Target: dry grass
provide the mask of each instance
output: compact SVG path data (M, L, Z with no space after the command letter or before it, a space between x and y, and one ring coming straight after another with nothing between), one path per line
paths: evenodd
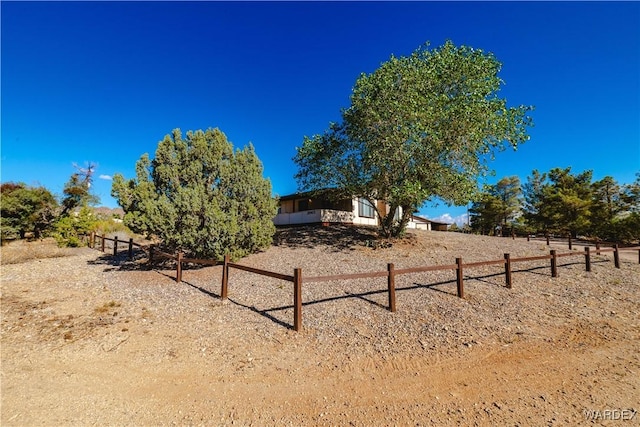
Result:
M0 263L4 265L9 264L16 264L25 262L36 259L64 257L73 255L76 251L72 248L61 248L57 246L56 241L52 238L48 238L43 240L33 241L18 240L2 246L0 250Z
M99 307L95 308L95 312L98 313L107 313L111 311L116 308L121 306L121 304L114 301L109 301L111 302L106 303Z

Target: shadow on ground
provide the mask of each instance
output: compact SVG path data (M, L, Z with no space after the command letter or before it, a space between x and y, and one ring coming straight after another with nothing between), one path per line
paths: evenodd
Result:
M133 257L130 259L126 252L115 255L109 253L105 253L98 257L87 262L90 265L101 265L105 267L105 271L136 271L151 270L158 267L158 265L150 265L147 261L147 256L145 252L141 251L134 251Z
M294 248L315 248L321 246L329 247L337 251L348 250L352 250L359 246L365 246L370 245L376 241L377 237L377 232L375 228L369 227L360 227L344 225L333 225L329 227L318 225L312 226L297 226L293 227L279 228L274 236L274 246L278 246Z

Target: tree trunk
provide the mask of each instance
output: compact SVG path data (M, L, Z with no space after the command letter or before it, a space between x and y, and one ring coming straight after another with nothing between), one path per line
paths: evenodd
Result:
M400 222L396 225L396 229L394 230L393 237L398 237L402 235L406 230L407 225L411 218L413 210L409 207L405 206L402 206L403 213Z
M405 231L407 225L411 217L413 210L409 207L401 206L403 214L399 221L394 221L395 212L398 207L392 210L387 216L392 220L390 221L391 225L389 231L389 237L400 237Z
M384 217L381 218L380 225L381 233L385 238L394 237L394 218L395 212L398 206L391 205L389 213L386 213Z

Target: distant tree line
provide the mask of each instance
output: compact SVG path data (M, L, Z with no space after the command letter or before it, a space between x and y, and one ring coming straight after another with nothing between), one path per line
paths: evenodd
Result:
M573 237L584 236L619 242L640 240L640 172L636 176L636 181L630 184L620 184L609 176L597 181L593 181L593 172L589 170L579 173L572 173L571 168L554 168L544 174L535 169L522 186L517 176L506 177L492 185L486 185L470 208L470 226L472 232L493 235L503 235L533 233L554 234Z

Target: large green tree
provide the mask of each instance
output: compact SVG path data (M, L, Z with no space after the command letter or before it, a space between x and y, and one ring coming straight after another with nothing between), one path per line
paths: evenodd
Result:
M527 129L532 123L528 106L508 107L506 100L498 96L502 81L498 76L502 64L492 54L466 46L457 47L449 41L439 48L429 49L428 43L407 57L392 57L371 74L363 74L358 78L352 91L350 107L342 111L342 122L332 124L324 134L305 137L294 159L299 169L296 177L301 190L318 190L329 187L341 190L339 196L354 196L385 201L390 209L378 213L381 218L381 232L387 236L395 236L403 232L412 214L427 201L437 197L448 203L460 205L467 203L477 190L477 178L489 171L488 162L496 152L508 146L515 148L528 139ZM400 206L404 215L394 216Z
M551 228L551 216L547 211L547 206L545 203L545 196L548 189L547 178L547 174L534 169L531 175L527 177L527 182L522 186L524 203L523 204L523 213L527 226L534 231L541 231L548 232Z
M576 237L578 233L583 233L591 231L591 224L590 220L592 200L592 189L591 185L592 171L587 171L577 174L571 173L571 167L563 169L559 168L552 169L547 173L541 173L535 170L524 187L525 201L525 217L529 223L540 231L552 232Z
M7 182L0 186L1 201L0 206L0 213L1 235L2 239L25 238L27 233L32 233L35 238L39 238L50 230L58 213L58 204L52 193L44 187L30 187L23 183L17 183Z
M485 186L478 200L473 203L470 210L471 218L471 226L473 230L482 234L496 234L499 230L503 233L505 229L513 226L521 213L521 187L519 177L515 176L502 178L495 184Z
M484 189L479 195L476 201L473 202L469 210L471 229L473 232L485 235L496 235L498 232L498 228L501 222L501 203L499 198L494 195L487 189Z
M622 206L618 215L614 220L613 224L613 228L616 232L616 236L618 240L623 241L635 242L640 241L640 172L637 173L635 182L623 186L621 191L620 202Z
M275 229L273 218L276 213L276 201L271 197L271 182L263 177L263 167L252 146L235 150L222 131L215 129L189 131L184 138L178 128L159 142L153 161L145 153L136 164L136 179L126 180L120 173L114 176L112 193L125 212L124 223L133 231L159 237L168 249L184 251L193 256L220 258L226 253L237 258L270 245Z
M617 236L616 223L621 213L625 210L625 206L622 202L623 193L623 189L611 176L607 176L600 180L592 183L592 197L590 211L590 233L601 238L606 239L617 240Z

